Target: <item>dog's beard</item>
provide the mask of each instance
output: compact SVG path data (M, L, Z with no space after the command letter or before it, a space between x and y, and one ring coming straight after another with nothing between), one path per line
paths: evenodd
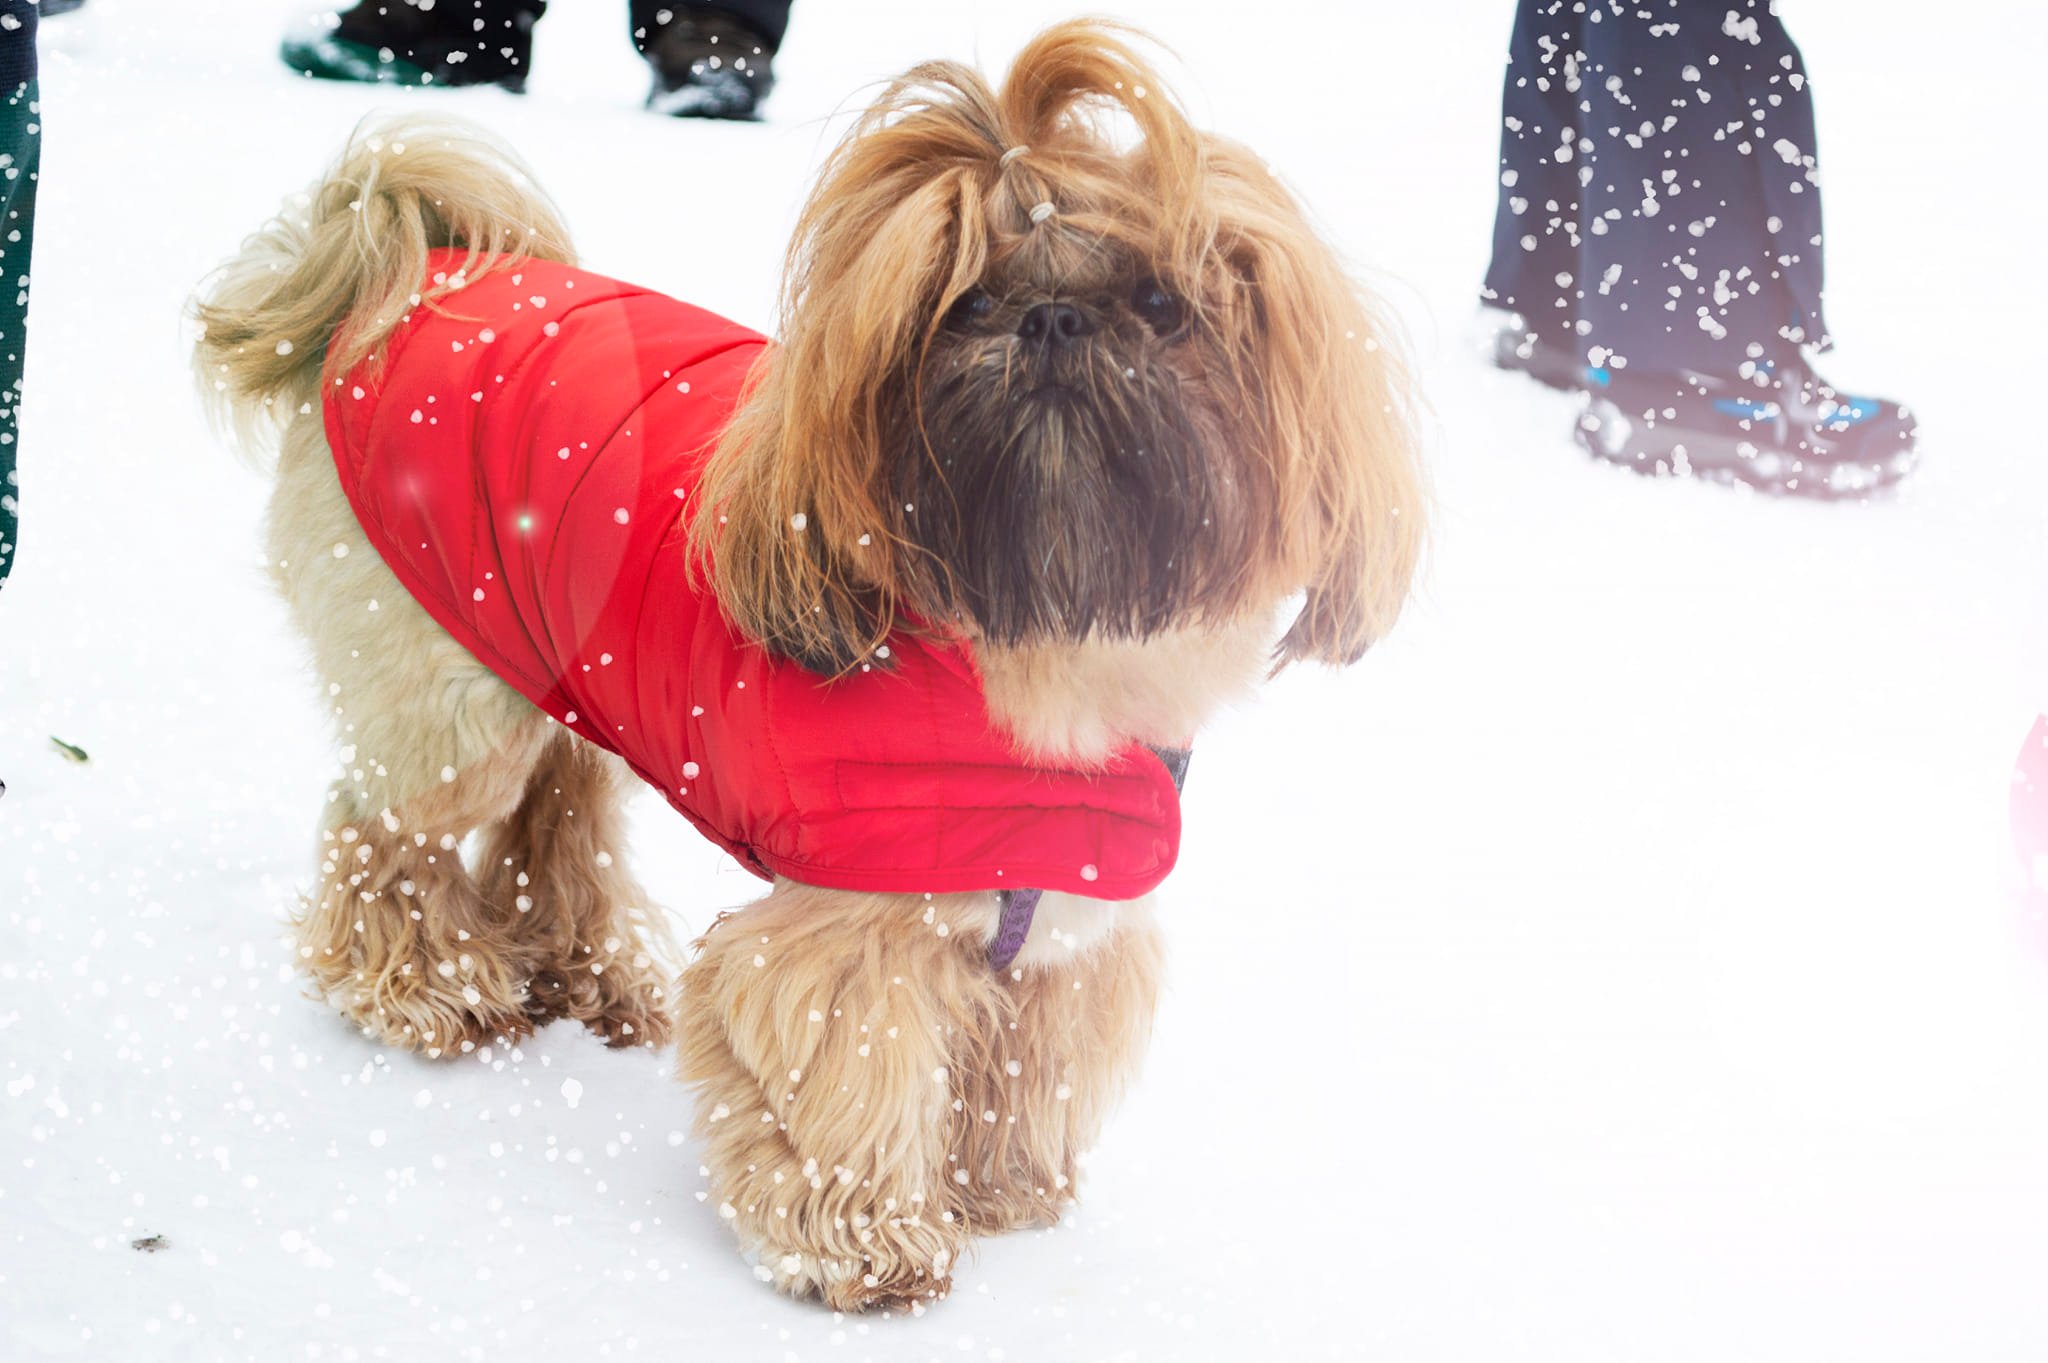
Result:
M1227 465L1222 424L1184 352L1106 335L1050 354L1009 337L940 337L931 353L919 414L897 477L911 540L925 553L932 592L994 644L1011 645L1104 636L1142 637L1197 618L1232 595L1253 549L1245 472Z

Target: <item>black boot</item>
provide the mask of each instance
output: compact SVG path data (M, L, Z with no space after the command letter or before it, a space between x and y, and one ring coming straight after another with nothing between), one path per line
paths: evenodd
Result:
M751 120L774 83L772 64L775 49L768 39L732 15L719 10L676 5L668 20L637 38L655 77L646 105L652 110L676 116Z
M286 38L280 52L287 65L316 78L403 85L495 85L516 92L523 91L530 62L533 26L545 9L545 0L363 0L339 14L332 32Z
M1903 478L1915 466L1917 422L1908 408L1890 400L1844 394L1819 378L1795 352L1777 360L1753 360L1728 379L1693 373L1640 373L1626 369L1596 368L1587 370L1589 402L1579 426L1580 441L1597 456L1644 473L1686 473L1747 483L1767 491L1822 498L1855 497Z

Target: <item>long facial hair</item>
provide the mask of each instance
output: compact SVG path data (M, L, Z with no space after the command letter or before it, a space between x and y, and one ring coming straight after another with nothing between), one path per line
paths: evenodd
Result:
M869 659L895 628L960 633L1008 645L1151 634L1169 627L1229 621L1307 591L1279 658L1353 659L1393 621L1414 566L1422 520L1405 381L1363 297L1263 163L1237 145L1197 131L1120 28L1080 21L1050 29L1025 48L999 90L953 62L922 65L892 84L835 149L799 221L786 270L781 333L709 463L692 508L691 547L729 618L772 650L829 674Z
M1198 618L1213 602L1228 601L1257 542L1258 470L1237 465L1179 300L1135 266L1094 281L1063 270L1060 288L1048 288L1029 277L1009 281L1002 298L978 289L953 305L903 409L884 421L913 454L896 462L895 487L913 551L916 598L943 601L991 642L1008 645L1100 635L1141 637ZM1131 305L1140 293L1163 305L1157 331Z

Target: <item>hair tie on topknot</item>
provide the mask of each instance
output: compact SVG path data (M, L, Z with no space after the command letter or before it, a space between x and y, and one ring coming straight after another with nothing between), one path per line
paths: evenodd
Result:
M1003 153L999 159L999 168L1006 169L1012 161L1028 153L1032 149L1026 145L1019 145L1010 148Z
M1043 201L1035 205L1030 211L1029 217L1032 224L1037 225L1056 213L1056 206L1050 201Z

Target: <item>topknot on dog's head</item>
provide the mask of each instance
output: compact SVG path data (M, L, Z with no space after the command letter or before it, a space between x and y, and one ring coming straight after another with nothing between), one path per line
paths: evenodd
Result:
M1067 255L1087 251L1106 239L1124 242L1149 257L1172 251L1158 232L1200 217L1205 143L1141 49L1143 34L1106 21L1080 20L1047 29L1021 51L998 89L971 67L948 61L924 62L893 82L857 122L829 161L793 244L784 322L793 321L807 287L829 270L835 242L860 255L876 255L875 245L910 238L929 246L909 259L927 268L916 281L940 310L976 282L994 260L1046 272ZM900 228L872 237L853 229L856 223Z

